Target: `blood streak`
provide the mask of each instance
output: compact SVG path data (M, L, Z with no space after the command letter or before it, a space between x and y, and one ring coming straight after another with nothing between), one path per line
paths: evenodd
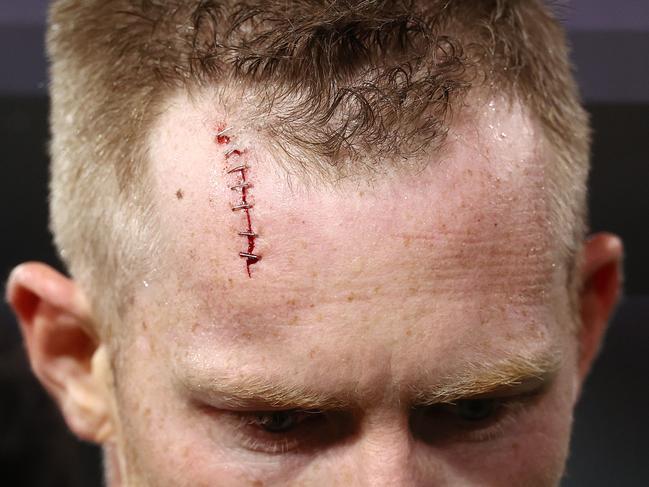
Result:
M247 233L246 237L248 241L248 248L247 253L250 255L254 255L255 247L255 241L256 237L253 230L252 224L251 213L249 207L244 210L245 213L247 226L245 234ZM242 195L242 202L246 205L248 205L248 198L247 173L246 169L242 169L241 174L243 184L241 189ZM251 266L255 264L259 259L248 257L246 257L246 266L249 277L251 277Z
M249 168L244 164L238 164L227 173L239 173L241 178L238 184L232 187L233 190L240 190L241 194L241 202L234 207L232 211L244 211L246 228L238 234L247 239L247 251L239 254L241 258L245 258L246 262L246 268L248 276L252 278L251 266L257 263L262 258L255 254L256 241L257 235L253 228L251 210L253 206L250 202L250 197ZM234 157L240 158L245 151L236 149L225 152L226 161ZM217 144L225 145L230 143L230 138L224 135L217 135Z

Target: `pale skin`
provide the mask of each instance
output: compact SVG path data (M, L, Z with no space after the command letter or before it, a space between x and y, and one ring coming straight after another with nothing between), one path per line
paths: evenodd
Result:
M569 446L572 412L620 293L622 243L616 236L598 233L583 243L579 277L584 285L574 314L567 293L567 263L559 259L545 191L547 149L537 127L517 104L490 109L476 101L478 117L453 129L444 155L429 154L430 162L422 172L379 177L371 184L345 182L336 187L304 187L280 170L259 140L227 109L215 114L213 103L179 97L171 101L151 134L151 162L157 208L164 216L162 232L166 243L159 265L137 286L126 318L112 337L98 328L86 295L72 280L39 263L22 264L11 275L7 295L19 318L34 372L58 402L69 425L78 436L105 446L110 486L319 485L368 486L551 486L559 483ZM239 253L246 249L241 213L230 210L239 201L222 147L214 141L215 127L223 123L232 127L232 144L247 151L253 224L259 235L256 247L263 260L251 267L251 278Z

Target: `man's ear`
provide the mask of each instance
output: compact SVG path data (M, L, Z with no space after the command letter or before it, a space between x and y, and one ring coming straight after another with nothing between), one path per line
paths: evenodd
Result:
M90 308L83 294L74 282L48 266L38 263L27 263L17 267L11 274L7 286L7 299L18 318L33 371L40 381L57 402L70 429L80 438L88 441L103 442L110 433L109 406L105 385L96 371L98 358L103 355L98 338L93 331Z
M579 332L579 357L578 368L580 383L585 379L599 350L610 319L621 294L622 278L623 244L619 237L608 233L599 233L590 237L584 245L581 270L582 286L580 298L581 312L581 328Z

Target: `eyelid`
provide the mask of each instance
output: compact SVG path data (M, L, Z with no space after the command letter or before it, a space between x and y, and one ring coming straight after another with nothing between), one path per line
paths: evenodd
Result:
M481 394L458 398L452 401L445 402L445 404L453 404L460 401L477 400L487 400L491 399L498 400L524 400L530 398L545 394L552 385L552 381L545 381L540 379L537 381L531 380L527 382L503 387Z
M317 410L278 410L253 411L216 410L214 414L229 431L234 438L239 447L254 452L272 455L277 454L284 454L302 450L320 443L325 443L336 436L337 428L328 428L330 421L328 414ZM251 417L273 413L285 411L303 415L304 420L299 422L295 428L289 431L274 433L266 431L251 421Z
M482 442L494 440L506 434L508 428L513 427L519 419L522 412L524 412L527 403L526 401L530 396L516 398L511 400L505 400L499 405L499 409L493 421L489 422L488 426L476 429L468 432L467 439L471 442Z
M548 389L543 387L517 395L512 394L495 396L482 395L460 399L452 403L441 403L423 408L423 418L418 419L424 423L418 423L415 419L412 424L420 424L420 429L413 425L413 432L427 443L450 442L460 442L475 443L495 440L506 434L510 429L514 428L523 413L530 410L536 402L535 399ZM493 416L484 420L473 422L459 418L454 411L446 409L450 406L455 407L458 402L472 400L494 400L499 402L496 412ZM433 420L432 416L436 416Z
M549 385L545 383L532 383L526 386L523 385L514 387L506 388L475 396L459 399L462 400L491 400L523 400L540 395L547 391Z

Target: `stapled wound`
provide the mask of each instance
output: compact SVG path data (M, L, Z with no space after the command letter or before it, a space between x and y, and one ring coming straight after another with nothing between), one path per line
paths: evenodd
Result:
M239 236L247 240L247 250L239 252L239 257L245 260L246 264L246 270L249 277L252 278L251 266L261 260L261 256L255 253L256 240L259 236L257 232L253 229L252 216L252 210L255 206L249 201L250 191L252 186L248 180L250 169L248 165L239 163L225 169L228 175L239 175L239 180L234 184L230 186L231 190L239 193L241 197L241 201L231 207L232 211L236 213L243 213L245 226L243 230L237 233ZM228 127L219 129L216 135L216 143L220 145L229 146L232 144L231 129ZM227 163L230 159L242 157L246 151L235 147L229 147L223 152Z

